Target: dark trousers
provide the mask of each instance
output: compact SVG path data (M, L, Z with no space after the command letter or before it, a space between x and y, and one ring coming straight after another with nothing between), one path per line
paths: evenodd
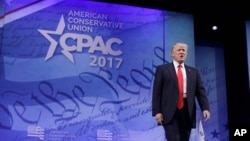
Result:
M168 124L163 124L164 129L166 134L166 137L167 141L189 141L191 130L191 122L188 113L188 111L186 99L185 98L184 106L181 110L177 109L176 110L173 120Z

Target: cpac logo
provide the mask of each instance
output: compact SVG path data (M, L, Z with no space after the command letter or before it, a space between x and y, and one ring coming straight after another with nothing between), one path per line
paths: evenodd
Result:
M71 52L75 51L78 52L82 52L84 48L88 48L88 53L94 53L98 51L105 55L109 55L118 56L124 53L120 50L114 50L112 47L113 44L117 44L119 45L123 43L123 41L117 38L111 38L104 42L103 38L100 36L95 36L97 37L93 38L90 36L85 34L67 33L63 33L65 26L64 16L61 16L59 23L56 30L54 31L44 30L38 29L39 32L50 42L50 46L45 58L45 61L53 57L54 54L58 45L58 42L50 36L50 34L59 35L60 35L59 43L62 48L62 54L64 54L73 64L74 62L74 58ZM66 41L70 41L68 40L75 42L74 44L70 44Z
M236 129L234 133L234 136L242 136L247 133L247 130L245 129Z

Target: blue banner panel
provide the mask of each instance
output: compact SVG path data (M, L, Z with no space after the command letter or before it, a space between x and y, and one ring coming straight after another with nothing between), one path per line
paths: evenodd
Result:
M1 46L0 101L0 129L1 139L7 141L29 141L36 141L40 140L51 141L137 141L160 141L165 140L163 128L157 125L151 114L151 107L152 87L154 72L157 65L172 61L165 56L170 56L171 45L176 41L182 41L190 44L190 54L194 54L193 27L193 20L191 15L179 13L146 8L89 1L65 0L45 0L41 1L26 1L26 7L24 2L13 1L16 10L12 9L1 17L2 24L1 29L3 37ZM194 65L194 56L190 56L189 62Z
M247 63L248 67L248 75L249 79L248 77L249 83L249 90L250 88L250 20L247 20L246 23L246 35L247 49L247 59L248 65Z
M198 117L202 122L204 132L205 140L212 141L212 140L229 141L229 125L228 118L227 101L226 82L225 73L225 69L224 52L223 45L221 44L210 43L204 42L197 45L195 50L196 58L196 65L200 72L207 94L209 100L211 116L210 120L205 122L203 119L202 114L200 109L197 109ZM199 130L195 133L199 134L196 136L199 137L200 131L198 125L196 130Z

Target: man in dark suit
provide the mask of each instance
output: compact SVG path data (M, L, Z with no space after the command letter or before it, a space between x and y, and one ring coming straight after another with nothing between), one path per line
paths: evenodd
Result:
M198 70L193 67L183 64L187 56L188 45L184 43L177 43L173 46L171 55L174 61L171 63L160 65L156 68L155 78L153 86L152 110L152 114L155 118L158 124L163 126L166 134L167 141L189 141L191 129L196 127L196 105L195 100L196 98L202 111L205 121L210 118L210 114L209 103L206 94L206 92L199 74ZM180 68L181 77L179 80L178 73L178 65Z

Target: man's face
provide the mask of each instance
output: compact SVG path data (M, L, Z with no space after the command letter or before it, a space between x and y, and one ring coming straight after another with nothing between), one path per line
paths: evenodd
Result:
M172 58L176 61L180 63L182 63L186 60L187 54L187 45L183 43L178 43L173 47L172 54Z

